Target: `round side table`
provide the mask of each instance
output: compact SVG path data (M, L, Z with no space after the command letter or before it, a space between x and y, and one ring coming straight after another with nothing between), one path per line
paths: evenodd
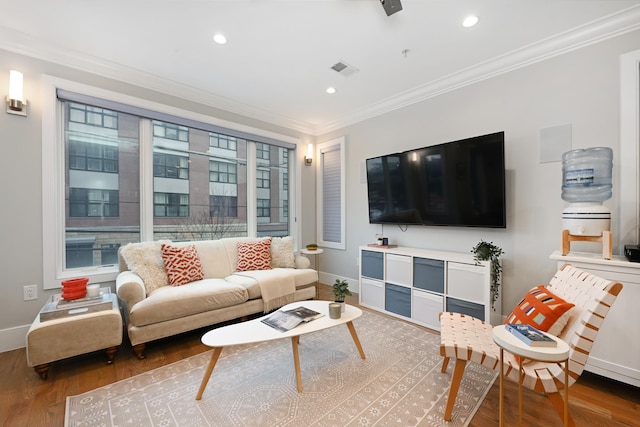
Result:
M569 373L568 362L570 350L569 345L559 338L546 333L545 334L553 339L557 342L557 346L553 347L540 347L530 346L519 339L506 329L505 325L500 325L493 328L493 340L500 348L500 401L499 406L500 410L499 423L500 427L504 426L504 406L503 402L504 394L504 349L513 354L519 356L518 413L518 425L522 425L522 385L524 377L523 366L523 360L527 359L535 361L548 362L564 362L564 388L565 392L564 401L564 427L568 426L569 415L568 408L569 391L568 383Z
M320 298L319 297L319 273L320 275L319 259L318 255L322 254L324 251L323 249L319 248L315 250L309 250L305 248L303 248L299 250L302 254L309 255L314 255L315 257L314 262L314 266L316 270L318 275L318 279L316 282L316 299Z

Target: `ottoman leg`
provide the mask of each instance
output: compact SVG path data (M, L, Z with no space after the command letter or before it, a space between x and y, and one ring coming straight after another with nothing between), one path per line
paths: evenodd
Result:
M50 365L50 363L44 363L46 364L41 364L34 367L35 372L39 375L42 380L46 380L48 376L48 372Z
M118 349L117 345L112 347L110 347L105 350L107 357L108 361L107 362L108 364L112 364L113 362Z

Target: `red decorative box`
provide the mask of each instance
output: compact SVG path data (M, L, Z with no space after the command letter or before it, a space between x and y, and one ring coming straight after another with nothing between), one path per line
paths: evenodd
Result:
M86 297L87 292L86 288L89 280L88 278L75 278L75 279L62 280L62 298L65 300L73 300Z

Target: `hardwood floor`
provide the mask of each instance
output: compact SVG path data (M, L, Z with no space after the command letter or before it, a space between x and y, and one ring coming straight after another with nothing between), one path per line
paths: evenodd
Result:
M66 396L78 394L157 368L208 350L200 341L202 335L209 327L151 343L147 346L146 359L138 360L126 338L120 348L112 365L106 365L106 355L101 351L56 362L51 365L48 380L42 381L26 363L25 348L0 354L0 426L13 427L63 426ZM640 388L634 387L585 372L570 390L570 411L577 426L605 426L609 427L640 426ZM548 427L562 426L562 422L545 397L524 389L524 426ZM471 422L470 427L498 426L499 387L496 381ZM517 426L517 385L507 381L505 404L506 426ZM319 294L321 299L331 299L329 286L321 285ZM357 294L347 300L349 304L357 305Z

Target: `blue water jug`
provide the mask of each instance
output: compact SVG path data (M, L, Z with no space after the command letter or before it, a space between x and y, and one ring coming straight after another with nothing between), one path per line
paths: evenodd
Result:
M570 203L603 202L612 197L612 163L613 153L611 148L603 147L595 147L584 149L578 149L566 152L562 156L562 170L563 176L562 199Z

